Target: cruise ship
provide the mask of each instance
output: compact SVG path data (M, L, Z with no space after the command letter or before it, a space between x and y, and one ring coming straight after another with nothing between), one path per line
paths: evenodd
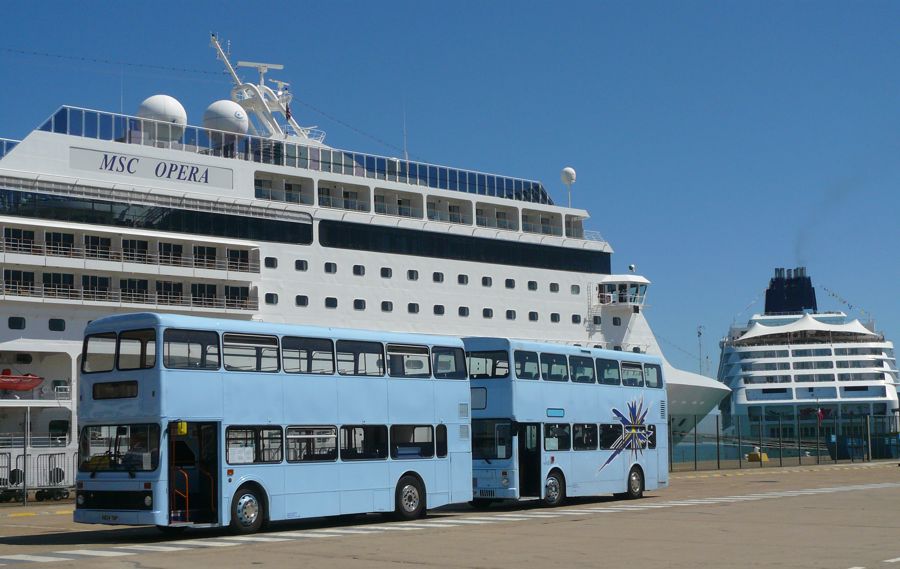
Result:
M898 412L898 374L893 344L876 330L873 322L862 323L842 312L818 312L815 289L804 267L792 269L777 268L765 294L765 313L752 316L746 326L733 326L721 343L721 354L718 378L733 390L722 402L723 423L727 429L739 417L749 417L749 435L758 437L760 426L764 437L814 438L823 425L830 429L836 423L858 421L861 416L895 416Z
M636 273L611 274L611 245L598 233L585 229L588 211L554 204L542 182L527 179L337 149L325 144L324 132L301 126L290 110L291 94L285 83L265 78L273 64L237 62L258 72L257 82L242 80L214 36L210 42L233 85L229 98L212 102L202 115L202 126L190 126L183 106L170 95L151 95L132 116L63 105L21 141L0 139L0 252L3 274L0 300L0 499L15 497L3 488L22 488L25 447L36 479L23 481L37 488L70 483L79 360L83 327L99 315L129 311L161 311L278 322L461 335L492 335L593 345L627 351L660 353L644 314L649 281ZM667 366L671 413L705 415L728 390L715 380ZM565 170L566 182L574 182L574 171Z

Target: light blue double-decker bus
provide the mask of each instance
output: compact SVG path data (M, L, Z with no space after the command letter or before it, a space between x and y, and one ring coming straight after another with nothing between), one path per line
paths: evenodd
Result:
M494 501L539 498L552 507L561 504L566 497L617 494L633 498L641 497L644 491L668 485L668 449L667 404L660 358L642 354L495 338L464 338L472 396L474 506L485 506Z
M458 338L246 322L160 314L128 314L97 319L86 327L78 410L81 429L74 521L83 523L153 525L163 528L230 526L237 532L253 532L269 521L370 512L393 512L405 519L420 517L427 508L471 500L470 393L462 341Z

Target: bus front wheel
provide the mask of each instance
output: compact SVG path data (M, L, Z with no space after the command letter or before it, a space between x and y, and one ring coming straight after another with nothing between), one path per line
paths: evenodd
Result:
M265 506L259 491L252 487L241 487L234 496L232 503L231 514L231 529L236 533L244 534L257 532L262 525L264 518L264 510Z
M644 485L644 478L641 469L634 465L630 471L628 476L626 497L630 499L637 499L643 497Z
M545 489L544 504L547 506L553 507L561 505L565 499L565 483L560 473L556 472L552 472L547 477L545 484Z
M421 484L418 479L412 476L404 476L399 481L396 489L395 502L395 511L398 518L402 520L411 520L419 518L423 516L425 508L425 495Z

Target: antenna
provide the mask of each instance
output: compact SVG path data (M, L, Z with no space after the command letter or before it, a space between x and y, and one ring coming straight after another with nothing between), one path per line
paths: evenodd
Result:
M571 208L572 207L571 198L571 186L576 180L576 173L573 167L565 167L561 172L561 180L564 185L566 185L568 193L568 207Z
M702 334L705 327L699 324L697 328L698 346L699 351L698 362L699 372L702 376L703 371L702 370L703 355L702 346Z
M407 138L406 112L405 103L405 99L402 106L403 114L403 146L404 160L408 161L409 159L408 153Z
M237 61L237 67L249 67L258 69L259 75L259 85L264 87L265 81L265 74L270 70L283 70L284 66L281 64L261 63L257 62L241 61Z

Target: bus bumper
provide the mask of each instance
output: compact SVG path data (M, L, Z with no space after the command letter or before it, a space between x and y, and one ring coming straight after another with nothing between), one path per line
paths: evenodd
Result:
M75 509L73 517L73 521L77 523L117 525L167 525L168 521L165 512L152 511Z
M475 468L473 471L473 499L519 499L519 492L516 484L517 478L517 472L511 469L481 468Z

